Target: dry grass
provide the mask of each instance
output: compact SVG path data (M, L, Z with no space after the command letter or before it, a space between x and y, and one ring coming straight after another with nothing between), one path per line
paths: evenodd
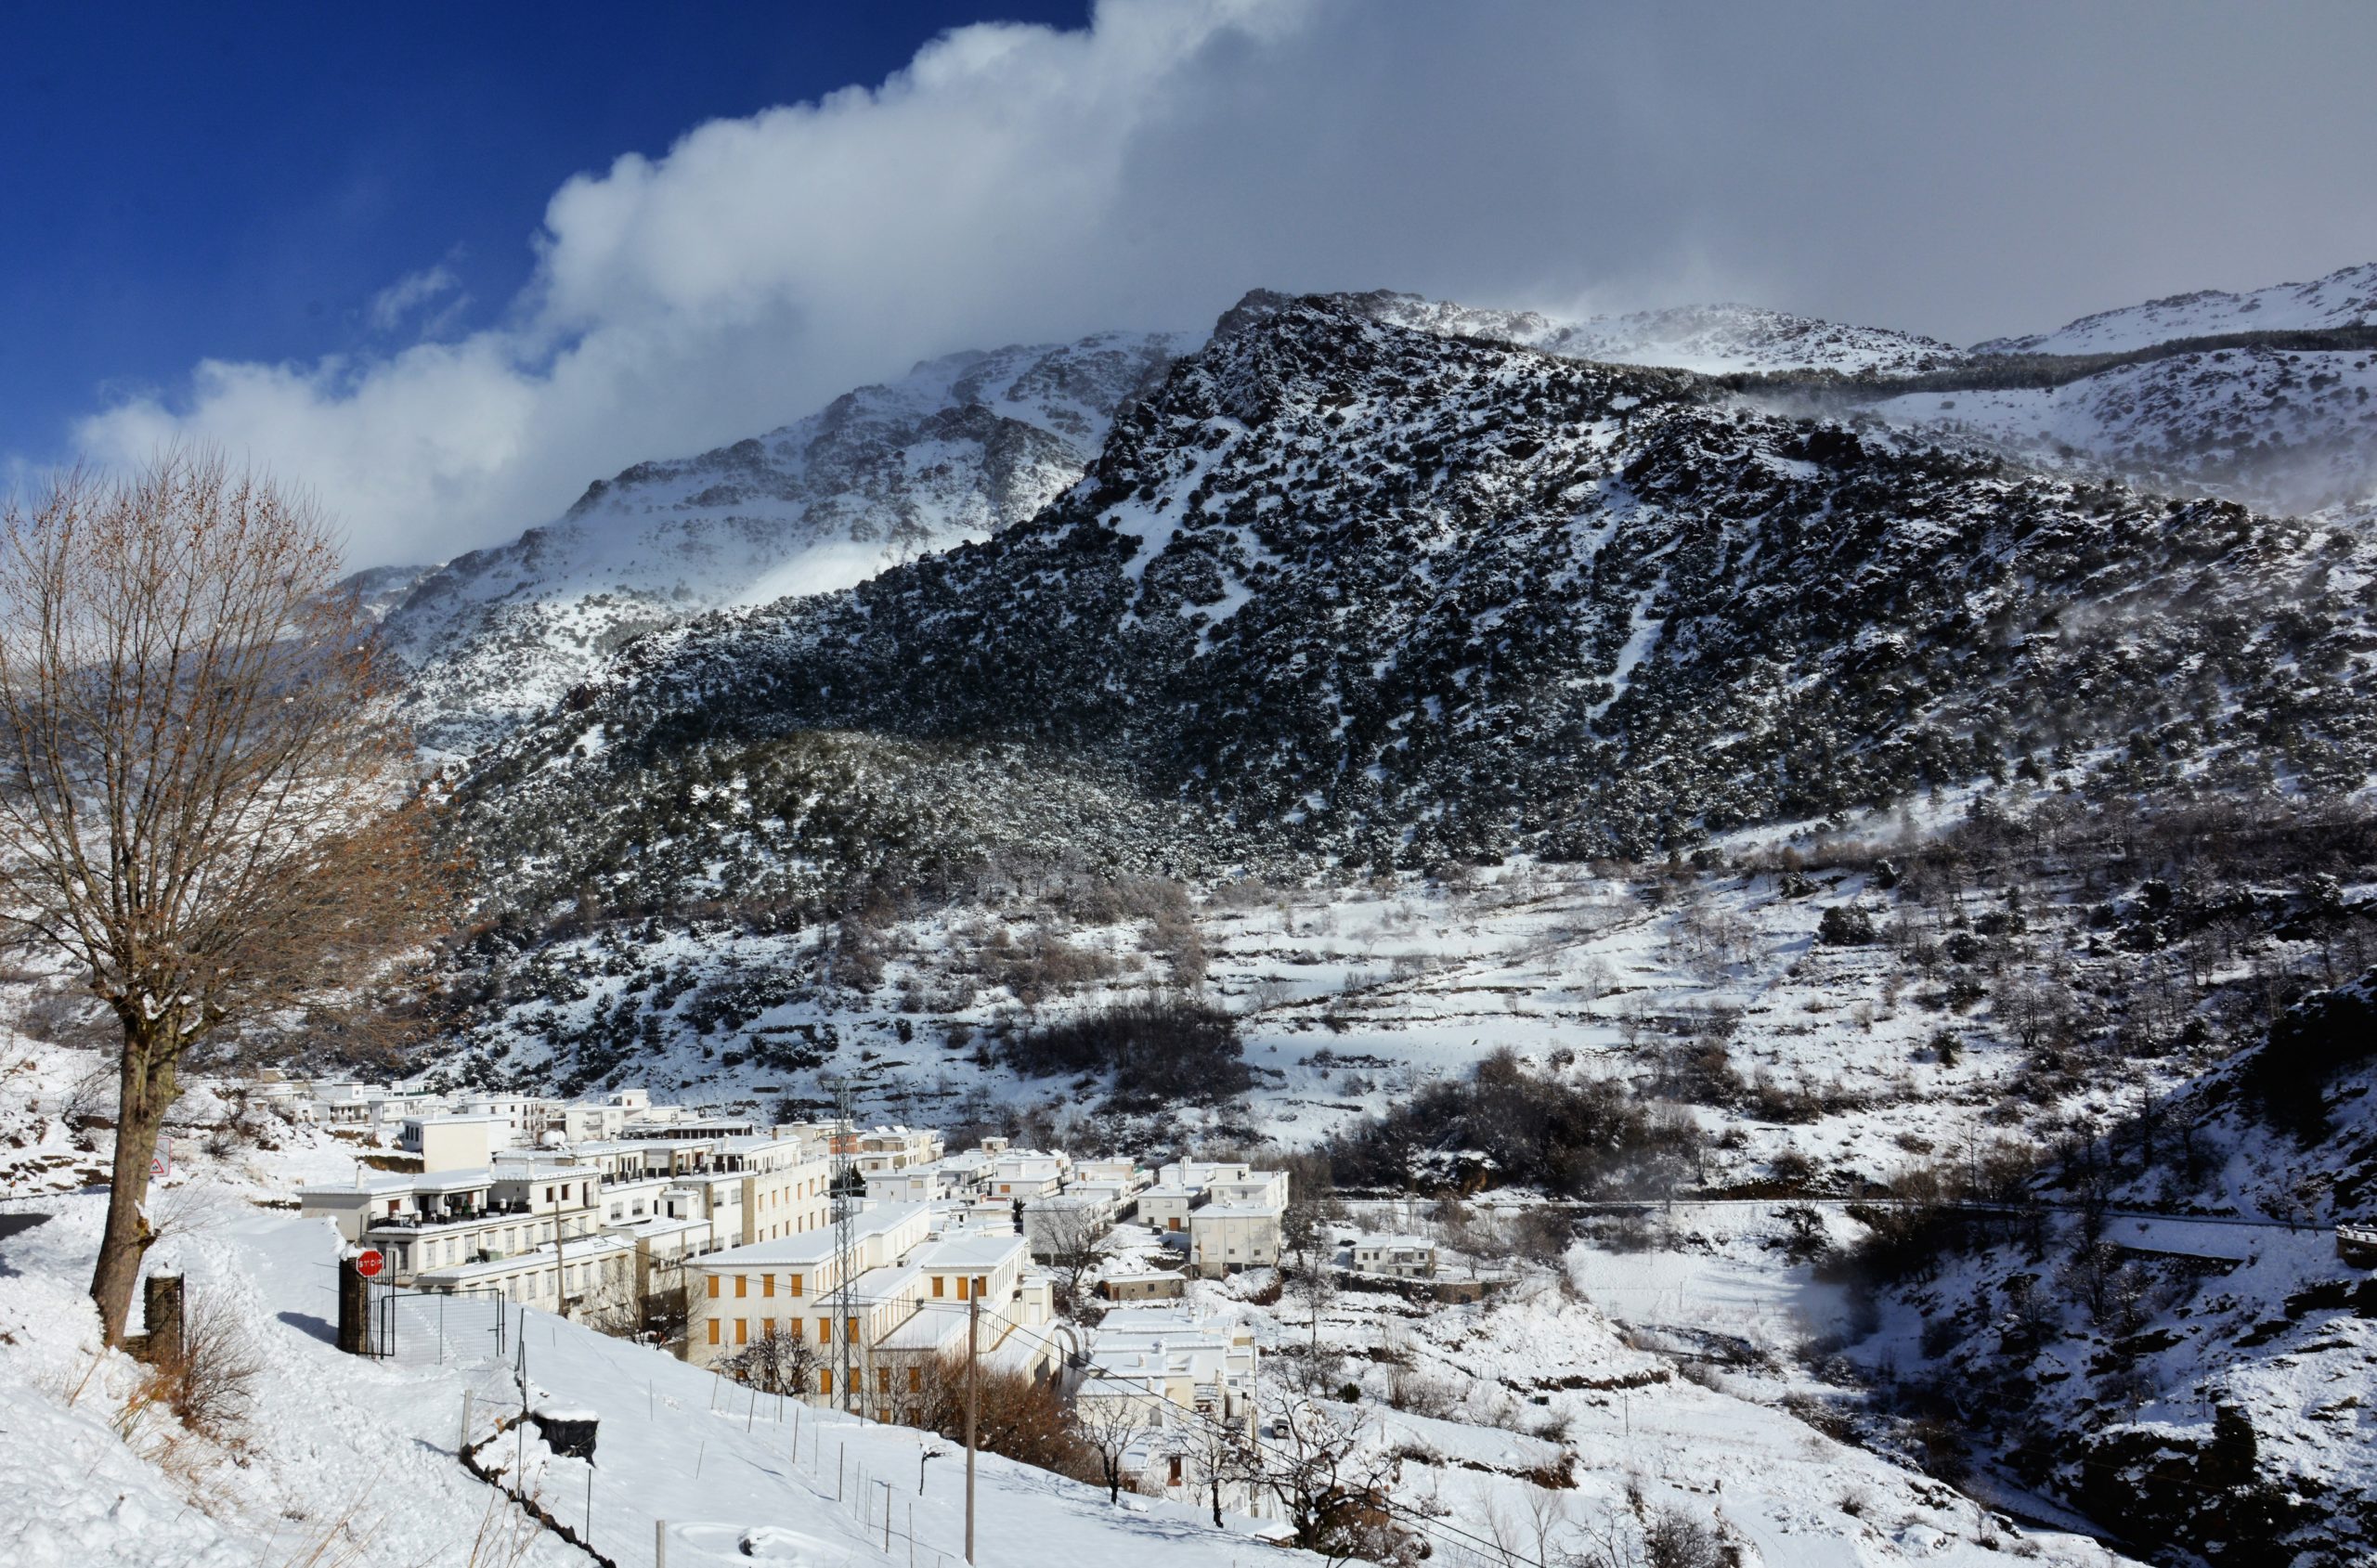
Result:
M220 1298L194 1298L184 1317L182 1342L176 1351L158 1356L127 1405L127 1408L163 1406L191 1432L227 1445L236 1444L241 1436L256 1382L266 1367L237 1312Z

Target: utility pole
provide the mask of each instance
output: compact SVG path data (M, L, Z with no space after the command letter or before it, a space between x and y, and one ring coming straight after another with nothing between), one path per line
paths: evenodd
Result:
M845 1411L863 1411L863 1400L855 1396L851 1385L852 1368L851 1281L856 1256L855 1235L855 1208L846 1192L853 1167L854 1136L850 1121L851 1090L848 1077L837 1074L822 1082L835 1094L836 1116L830 1147L832 1168L830 1200L834 1218L837 1295L838 1388Z
M968 1354L967 1378L965 1547L966 1561L969 1565L975 1562L975 1462L979 1395L977 1373L978 1347L979 1298L978 1294L968 1300Z

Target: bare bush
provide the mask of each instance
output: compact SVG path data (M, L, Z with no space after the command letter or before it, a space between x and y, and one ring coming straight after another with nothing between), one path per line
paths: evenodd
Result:
M179 1346L168 1349L151 1364L150 1378L163 1405L189 1430L222 1443L237 1440L253 1406L256 1380L265 1372L264 1361L238 1312L221 1297L198 1297L185 1313Z

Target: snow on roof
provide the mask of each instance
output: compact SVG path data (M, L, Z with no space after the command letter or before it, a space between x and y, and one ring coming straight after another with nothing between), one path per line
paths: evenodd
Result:
M467 1262L419 1272L414 1277L417 1286L429 1288L432 1281L467 1282L477 1279L504 1276L526 1270L553 1268L565 1263L571 1265L634 1251L634 1242L624 1238L610 1236L571 1238L557 1259L555 1244L549 1242L499 1258Z
M911 1257L924 1268L975 1269L995 1267L1026 1251L1025 1239L1011 1233L1004 1236L994 1234L976 1234L950 1237L928 1243Z
M758 1266L796 1263L817 1264L834 1256L838 1250L837 1231L830 1227L723 1250L695 1261L703 1267ZM889 1233L930 1211L925 1204L888 1204L862 1212L853 1218L853 1240L862 1240Z

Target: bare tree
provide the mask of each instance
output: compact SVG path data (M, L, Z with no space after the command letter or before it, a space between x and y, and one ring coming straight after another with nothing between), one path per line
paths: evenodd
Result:
M1033 1251L1050 1271L1058 1311L1071 1316L1080 1316L1085 1303L1085 1285L1108 1255L1107 1238L1111 1226L1103 1211L1092 1202L1060 1200L1030 1217L1030 1225L1036 1233Z
M212 455L171 453L136 476L106 484L77 472L52 483L29 512L12 499L0 515L0 924L70 970L121 1027L112 1192L91 1288L108 1342L117 1343L151 1233L144 1205L156 1137L177 1095L184 1055L208 1037L264 1034L350 1004L391 957L417 945L435 906L435 875L404 736L391 715L384 656L358 603L337 590L339 560L318 511Z
M760 1337L717 1363L721 1372L762 1393L805 1395L818 1389L817 1372L830 1363L825 1349L799 1334L777 1326L767 1328Z
M1106 1392L1082 1391L1076 1394L1071 1416L1072 1428L1084 1446L1095 1456L1100 1475L1110 1490L1110 1501L1119 1500L1124 1458L1140 1432L1155 1423L1139 1408L1143 1401L1152 1402L1157 1396L1118 1380Z
M1359 1408L1304 1397L1288 1389L1265 1388L1259 1406L1269 1440L1263 1447L1259 1484L1275 1496L1300 1548L1318 1553L1334 1564L1357 1557L1378 1562L1396 1562L1417 1556L1422 1544L1394 1519L1391 1499L1400 1463L1377 1438Z
M1195 1412L1183 1420L1175 1446L1187 1459L1193 1483L1205 1492L1214 1527L1224 1528L1224 1497L1228 1488L1260 1484L1261 1461L1243 1417L1232 1419L1220 1409L1212 1413Z

